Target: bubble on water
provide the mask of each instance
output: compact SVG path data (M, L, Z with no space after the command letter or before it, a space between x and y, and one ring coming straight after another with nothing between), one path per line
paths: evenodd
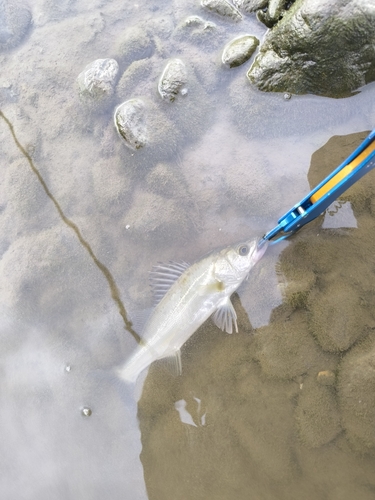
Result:
M283 96L284 100L290 100L292 96L291 93L286 92Z
M68 363L65 367L65 371L68 372L72 371L71 370L71 367Z
M86 417L88 417L92 415L92 410L88 407L83 407L81 411L82 415Z

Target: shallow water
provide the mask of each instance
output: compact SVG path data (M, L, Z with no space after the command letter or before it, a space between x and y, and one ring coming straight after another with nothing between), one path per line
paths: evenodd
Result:
M252 16L235 25L203 12L197 2L60 2L57 7L47 0L36 0L31 7L33 22L18 45L0 52L1 158L0 210L1 385L0 431L2 443L0 490L2 498L145 499L253 498L370 499L375 494L374 464L375 438L371 424L375 409L373 376L374 230L374 175L369 174L336 206L289 241L272 247L234 297L241 332L228 336L207 321L182 349L183 375L175 379L157 362L150 369L138 404L133 390L120 384L111 370L129 356L135 347L138 328L129 326L135 312L152 305L147 273L154 263L171 259L193 261L213 249L266 232L293 205L349 154L375 124L375 84L370 84L352 98L338 100L312 96L265 95L251 88L245 75L247 65L229 71L220 66L221 49L233 36L248 32L261 37L265 30ZM113 111L123 100L142 96L154 111L155 139L153 147L131 151L114 129ZM116 58L120 68L115 94L100 105L80 99L76 79L86 65L97 58ZM156 85L169 57L179 57L188 65L188 95L171 103L160 103ZM216 32L188 34L180 25L189 15L198 15L217 24ZM136 42L143 37L142 51Z

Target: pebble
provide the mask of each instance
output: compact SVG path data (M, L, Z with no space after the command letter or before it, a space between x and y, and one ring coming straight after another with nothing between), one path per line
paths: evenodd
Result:
M254 36L249 35L245 35L237 38L228 43L223 50L222 59L223 64L228 66L231 68L239 66L246 62L252 55L256 49L259 44L259 40Z
M187 90L184 86L186 85L187 81L187 72L185 64L181 60L176 58L169 61L163 72L158 85L158 89L160 96L165 100L169 100L171 103L175 100L178 93L183 93L181 94L186 96Z
M86 417L88 417L92 415L92 410L88 407L83 407L81 411L82 415Z
M118 63L113 59L97 59L86 66L84 70L79 74L77 80L81 95L96 98L100 98L113 95L114 90L119 69Z
M125 140L127 146L135 150L139 149L145 145L147 141L147 134L146 115L144 102L140 98L137 98L126 101L116 108L114 116L115 125L119 133Z

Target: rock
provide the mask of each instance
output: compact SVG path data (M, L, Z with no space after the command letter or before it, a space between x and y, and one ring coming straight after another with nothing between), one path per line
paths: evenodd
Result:
M80 73L77 79L81 95L85 97L87 96L91 98L98 99L105 97L111 96L114 92L117 76L119 69L118 63L113 59L97 59L86 66L84 70Z
M258 10L257 14L257 18L267 26L267 27L272 28L282 17L283 12L285 8L285 0L270 0L268 4L268 8L264 10Z
M146 25L140 23L133 27L127 28L119 42L118 56L122 63L127 66L133 62L138 60L151 58L155 50L155 43L151 35L150 35Z
M348 350L366 329L367 315L365 310L361 306L357 292L346 283L335 282L334 280L327 286L326 290L315 290L310 295L308 300L309 318L309 330L315 337L324 350L332 352L338 352Z
M151 93L154 81L157 77L157 73L154 69L154 65L150 59L141 59L133 62L129 65L122 75L116 87L116 95L119 100L127 100L132 95L148 95ZM152 81L151 85L150 79Z
M316 275L313 271L310 261L306 258L307 251L306 246L301 240L294 245L286 248L282 253L277 268L277 272L279 281L279 285L285 302L294 309L303 308L307 306L308 297L316 282Z
M185 86L187 82L187 71L184 63L179 59L171 59L166 66L160 78L158 86L158 90L161 97L165 100L172 102L174 101L179 93L186 96L187 90Z
M291 379L308 372L314 369L318 369L326 363L335 363L334 358L330 359L326 354L322 353L314 340L308 332L307 323L304 312L296 312L290 315L290 311L285 310L285 313L280 315L277 320L273 321L268 325L260 328L256 331L255 340L255 357L259 362L264 373L271 376L283 379Z
M341 431L340 418L334 393L330 387L325 387L317 384L314 380L311 379L304 382L295 413L296 421L301 441L309 447L316 448L328 443L334 439Z
M223 64L228 65L230 68L239 66L248 60L252 55L259 44L259 40L254 36L249 35L245 35L235 39L228 43L224 49L222 56L222 60Z
M233 4L240 10L246 13L251 13L263 8L267 6L269 0L233 0Z
M177 125L177 121L170 118L162 108L163 104L158 100L157 104L145 97L138 97L125 102L116 109L115 114L115 125L120 134L125 140L125 144L132 150L138 150L137 156L133 154L132 160L127 162L127 167L130 169L135 168L147 171L159 162L169 159L171 155L175 153L182 133Z
M226 0L201 0L201 5L207 10L219 15L220 16L231 19L235 21L241 21L242 17L241 13L230 3Z
M32 18L29 8L23 2L16 0L10 2L6 1L1 1L0 6L0 51L6 51L20 44L23 39L26 35L30 27Z
M195 15L194 16L190 16L178 25L175 31L174 36L180 40L184 40L192 42L198 45L205 44L205 49L211 49L217 45L219 41L217 36L219 29L215 23L206 20L199 16Z
M144 102L140 99L136 98L125 102L116 108L114 116L115 125L120 135L124 138L127 145L132 149L136 150L142 147L146 144L148 139L147 135L146 112Z
M217 28L216 24L210 21L205 20L199 16L189 16L182 24L182 26L194 29L198 28L200 32L201 31L205 31L214 30Z
M348 439L352 446L358 451L363 453L375 451L375 360L375 339L369 336L368 338L355 347L348 353L344 357L339 368L338 383L338 397L342 418L342 424Z
M296 0L289 10L280 12L279 1L268 5L274 8L267 18L271 24L282 18L266 35L258 55L247 74L250 82L263 91L286 92L297 94L309 93L333 97L345 97L361 86L375 80L375 6L365 0L342 0L338 2L328 2L324 0Z

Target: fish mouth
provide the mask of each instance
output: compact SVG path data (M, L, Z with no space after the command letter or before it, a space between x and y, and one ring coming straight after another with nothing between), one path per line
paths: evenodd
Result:
M257 243L257 246L254 252L254 257L256 260L257 261L261 259L267 249L268 245L269 245L269 241L263 238L260 238Z

